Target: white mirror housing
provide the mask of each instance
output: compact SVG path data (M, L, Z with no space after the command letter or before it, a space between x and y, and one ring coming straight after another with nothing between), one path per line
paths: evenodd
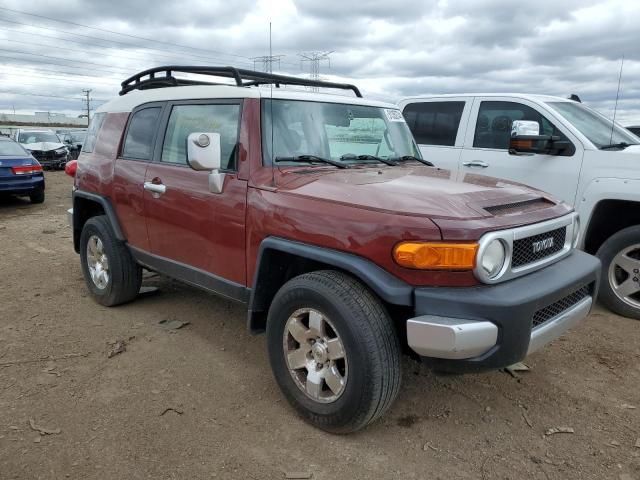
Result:
M195 132L188 135L187 142L187 162L192 169L200 171L216 171L220 169L221 161L220 133L215 133Z

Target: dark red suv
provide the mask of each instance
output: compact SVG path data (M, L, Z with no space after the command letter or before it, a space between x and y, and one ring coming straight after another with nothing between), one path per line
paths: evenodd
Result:
M73 239L91 295L102 305L112 306L133 300L139 292L143 267L246 304L250 331L266 331L272 371L285 396L306 420L333 433L355 431L376 419L390 407L400 388L402 349L449 371L476 371L512 365L588 316L598 284L599 260L574 248L577 238L577 214L540 191L493 178L438 169L422 157L400 112L392 105L362 99L357 87L220 67L171 67L147 70L123 82L121 96L97 109L77 165L72 210ZM298 88L341 89L356 96L320 94ZM196 73L228 84L194 80Z

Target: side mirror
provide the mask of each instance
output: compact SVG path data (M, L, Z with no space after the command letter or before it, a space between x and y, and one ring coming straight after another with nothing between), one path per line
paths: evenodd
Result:
M513 155L531 155L541 153L548 153L549 149L549 143L552 139L552 136L540 135L540 127L539 123L535 121L519 120L514 120L512 124L509 153Z
M219 172L221 162L220 133L211 133L195 132L188 135L187 140L187 163L193 169L199 171L209 171L209 188L212 193L222 193L225 174Z

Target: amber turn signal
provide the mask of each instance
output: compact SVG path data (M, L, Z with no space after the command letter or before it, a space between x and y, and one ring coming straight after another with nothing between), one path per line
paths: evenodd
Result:
M395 246L393 253L393 257L398 264L404 267L416 269L453 270L472 270L475 266L478 244L474 243L454 243L424 242L403 242Z

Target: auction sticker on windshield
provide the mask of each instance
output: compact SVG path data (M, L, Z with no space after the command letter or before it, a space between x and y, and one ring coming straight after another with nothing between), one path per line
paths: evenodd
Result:
M392 122L405 122L405 120L402 114L399 110L393 109L384 109L385 114L388 120Z

